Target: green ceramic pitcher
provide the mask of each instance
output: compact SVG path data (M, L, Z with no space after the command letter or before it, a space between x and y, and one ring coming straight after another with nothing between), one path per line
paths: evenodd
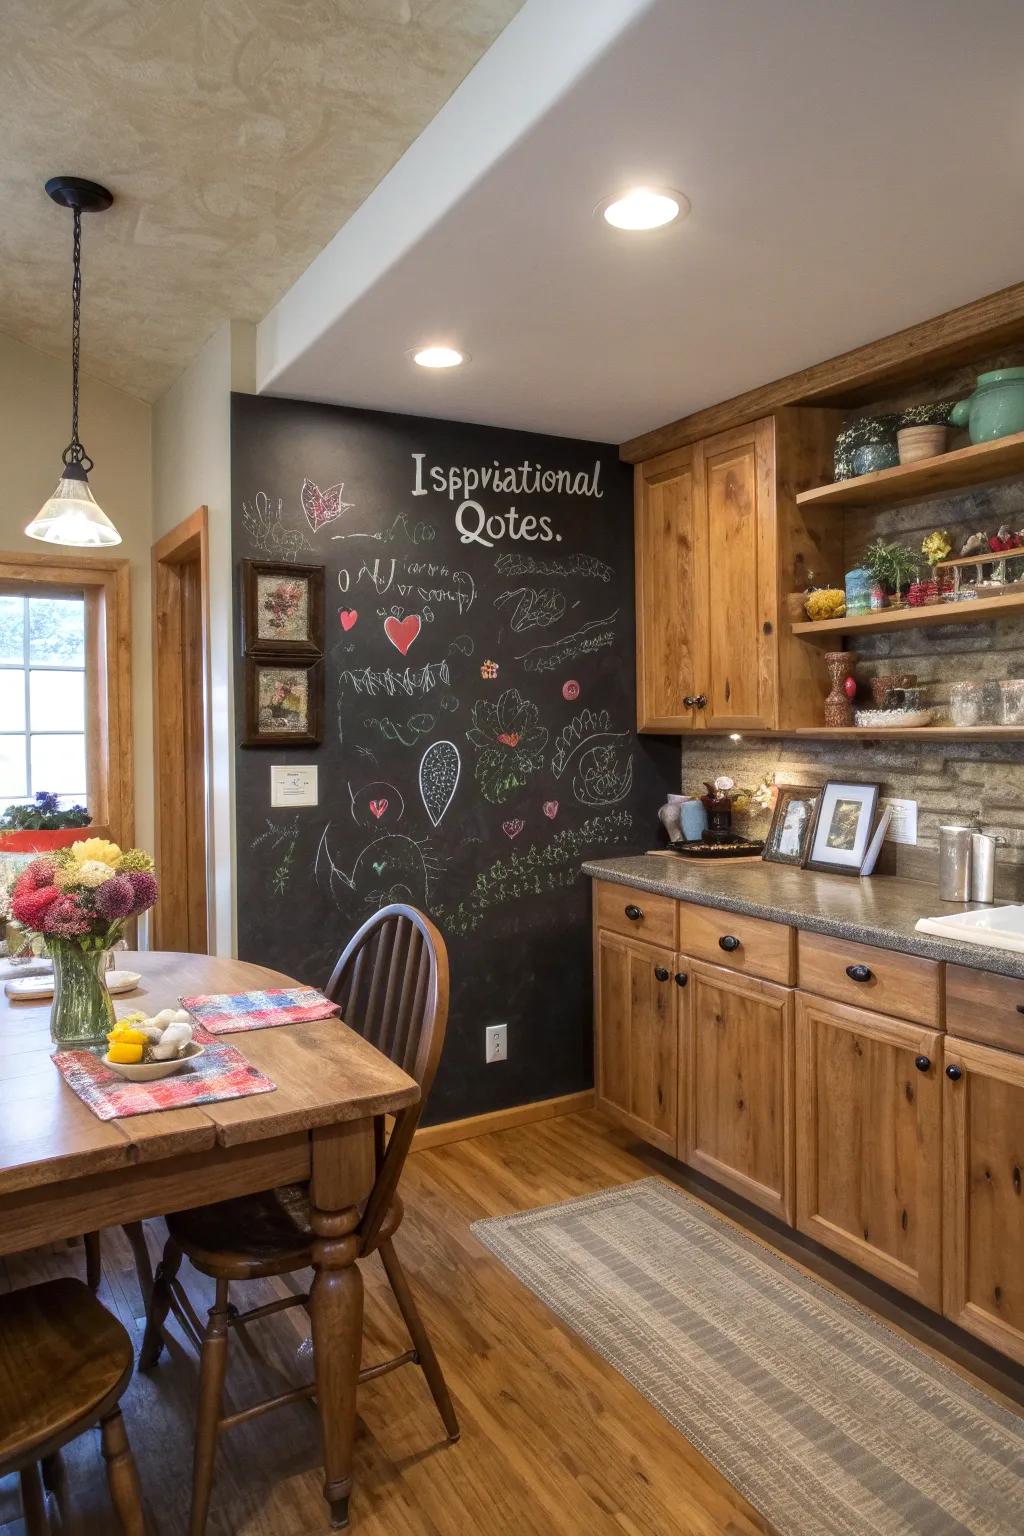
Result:
M986 372L978 375L975 393L970 398L960 401L953 407L950 418L953 425L968 428L972 443L982 443L1024 431L1024 366Z

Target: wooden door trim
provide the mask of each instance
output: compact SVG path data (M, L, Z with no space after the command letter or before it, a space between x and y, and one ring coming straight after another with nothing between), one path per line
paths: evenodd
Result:
M163 817L184 806L186 769L182 732L175 741L167 730L168 717L180 719L182 690L180 636L181 614L181 588L174 569L198 559L201 592L203 720L205 742L204 801L207 939L211 931L209 747L211 738L210 705L210 636L208 507L202 505L152 546L154 791L155 856L161 880L161 895L152 917L153 947L181 947L180 942L163 943L164 934L175 936L187 930L188 861L182 841L165 837Z
M930 1138L922 1137L918 1143L918 1167L922 1176L933 1170L934 1184L930 1199L923 1178L917 1186L920 1265L916 1268L885 1253L818 1214L818 1160L817 1129L819 1122L818 1081L815 1067L816 1029L819 1018L829 1027L871 1037L888 1046L919 1056L929 1056L934 1082L942 1068L942 1033L935 1029L797 992L795 1028L795 1066L799 1113L796 1124L796 1228L901 1291L937 1311L941 1305L941 1204L942 1094L936 1096L936 1121ZM914 1104L919 1116L924 1112L919 1099ZM925 1267L930 1256L935 1261L931 1272Z

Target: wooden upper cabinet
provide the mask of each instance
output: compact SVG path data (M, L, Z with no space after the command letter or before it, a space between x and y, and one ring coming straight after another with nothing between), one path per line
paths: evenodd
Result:
M935 1031L864 1010L798 993L796 1023L796 1142L797 1221L798 1229L929 1307L940 1307L940 1267L942 1082L941 1035Z
M706 572L703 458L698 445L676 451L637 469L635 480L635 532L637 605L637 680L638 722L640 729L693 729L698 724L696 707L683 701L696 697L706 673L706 631L701 619L706 607Z
M610 932L598 931L595 941L596 1100L599 1108L663 1151L675 1153L677 1138L677 1087L678 1031L675 951L628 939Z
M945 1043L945 1144L943 1246L943 1312L954 1322L1017 1361L1024 1364L1024 1056L949 1037Z

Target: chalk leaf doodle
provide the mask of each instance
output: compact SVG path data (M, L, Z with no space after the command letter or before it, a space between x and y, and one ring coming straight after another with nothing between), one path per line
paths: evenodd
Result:
M519 836L524 829L525 823L522 818L514 818L502 822L502 829L506 835L512 840Z
M543 757L548 738L548 729L538 724L539 712L535 704L523 698L516 687L503 690L496 702L480 699L474 704L472 713L473 725L466 737L478 750L475 771L476 780L485 799L494 804L501 804L526 785L530 777L543 766Z
M343 669L339 675L339 699L345 686L351 686L356 694L365 694L371 697L381 693L394 697L401 692L410 696L429 692L439 685L448 686L451 681L448 666L446 661L438 663L431 662L416 670L407 667L402 673L390 668L378 669Z
M299 554L313 550L303 530L289 528L284 521L283 501L279 498L273 508L266 494L258 491L252 503L242 502L242 524L251 546L258 552L285 562L296 560Z
M545 628L559 621L564 615L568 599L554 587L538 588L524 586L501 593L494 599L494 608L507 608L509 628L516 634L532 628Z
M275 895L283 895L287 889L293 870L297 843L299 838L299 817L296 815L282 825L275 824L269 817L266 821L266 830L253 839L252 848L256 849L268 844L278 860L270 878Z
M420 738L431 733L436 725L436 715L424 712L410 716L406 722L395 721L386 716L365 716L361 724L367 729L377 730L384 741L392 741L407 747L413 747Z
M454 799L461 771L461 758L457 746L448 739L432 743L423 754L419 770L419 785L422 801L433 826L437 827Z
M332 539L364 538L383 543L390 543L401 537L406 537L414 544L433 542L436 537L436 528L431 524L421 520L411 524L405 512L399 512L387 528L374 531L357 531L333 534Z
M495 560L495 569L500 575L510 578L529 576L558 577L582 576L597 579L605 583L610 582L614 574L614 568L595 557L587 555L565 555L553 557L538 557L516 551L512 551L498 555Z
M342 500L343 482L338 483L323 491L311 480L304 478L300 494L300 501L311 531L316 532L322 527L338 518L345 512L352 509L355 503L347 503Z
M605 709L597 712L585 707L575 715L560 731L555 741L551 765L554 776L560 778L577 755L596 743L623 739L629 734L624 731L612 732L609 712Z
M543 813L548 819L554 820L557 815L559 808L559 802L556 800L548 800L544 802L542 807Z
M357 610L342 608L338 612L339 621L343 631L348 632L353 628L357 621L358 615Z
M536 647L519 655L514 659L522 661L526 670L543 672L555 670L569 661L591 654L612 644L614 640L614 622L618 613L617 609L608 616L592 620L577 630L549 644Z
M420 633L422 621L418 614L410 614L399 620L394 614L387 617L384 624L385 633L392 644L405 656Z
M579 755L573 782L573 793L583 805L599 806L617 803L626 797L632 786L633 764L630 752L615 742L591 745Z

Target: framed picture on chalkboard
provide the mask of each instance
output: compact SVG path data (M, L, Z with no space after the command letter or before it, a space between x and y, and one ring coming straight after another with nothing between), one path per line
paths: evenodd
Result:
M281 658L247 656L245 663L245 735L241 745L248 747L294 745L318 745L322 740L323 665L321 661L291 661Z
M244 651L246 655L273 655L295 659L320 657L323 653L324 631L324 567L243 560L243 590Z

